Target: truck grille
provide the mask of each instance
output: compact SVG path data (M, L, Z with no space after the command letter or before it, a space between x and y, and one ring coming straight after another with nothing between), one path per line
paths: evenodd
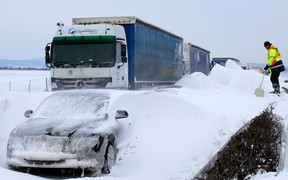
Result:
M72 79L67 79L51 78L51 83L55 83L59 89L73 89L90 88L101 88L106 87L107 83L112 82L112 77L108 77L106 78L90 78Z

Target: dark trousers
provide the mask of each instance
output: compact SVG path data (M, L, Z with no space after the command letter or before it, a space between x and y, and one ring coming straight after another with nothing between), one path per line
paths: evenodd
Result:
M270 80L274 89L280 89L279 79L280 73L281 72L273 72L270 77Z

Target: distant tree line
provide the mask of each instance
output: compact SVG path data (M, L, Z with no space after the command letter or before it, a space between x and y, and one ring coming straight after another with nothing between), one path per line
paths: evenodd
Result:
M49 70L49 68L47 67L43 68L45 67L41 68L37 67L39 68L36 67L9 67L3 66L5 67L0 67L0 70Z

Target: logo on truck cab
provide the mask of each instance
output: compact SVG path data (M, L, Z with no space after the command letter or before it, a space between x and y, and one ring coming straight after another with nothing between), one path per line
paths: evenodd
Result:
M82 33L89 34L97 34L98 32L98 30L96 29L77 29L77 30L74 28L70 28L68 31L68 33L72 35L75 34L84 34Z
M70 28L68 31L69 34L73 34L77 31L73 28Z

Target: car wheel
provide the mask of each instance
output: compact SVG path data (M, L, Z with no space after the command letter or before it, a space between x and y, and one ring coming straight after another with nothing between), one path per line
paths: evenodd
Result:
M116 160L117 151L116 151L113 143L111 142L109 142L107 146L106 151L104 157L105 160L104 163L102 170L102 173L105 174L109 174L111 169L114 164Z

